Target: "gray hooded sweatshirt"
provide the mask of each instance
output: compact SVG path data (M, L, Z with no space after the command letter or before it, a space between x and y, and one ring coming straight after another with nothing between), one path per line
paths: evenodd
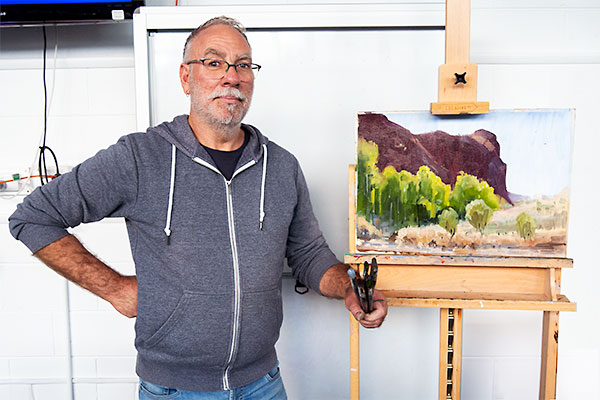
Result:
M313 213L305 180L296 157L269 140L250 124L242 127L251 135L231 180L227 181L220 173L209 155L196 139L188 123L186 114L146 131L122 137L118 142L28 196L9 219L10 233L34 252L68 234L66 228L108 217L125 217L138 283L138 304L136 325L137 372L143 379L156 384L192 391L222 391L242 386L260 378L276 365L277 358L274 346L278 338L282 319L281 278L285 257L295 277L317 292L321 278L327 269L338 261L325 242Z

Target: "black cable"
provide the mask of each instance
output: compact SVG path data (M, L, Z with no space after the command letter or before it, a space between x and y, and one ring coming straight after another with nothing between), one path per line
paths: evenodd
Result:
M60 174L57 159L55 154L46 144L48 103L48 97L46 79L46 59L47 45L46 28L44 24L42 27L43 35L43 76L44 98L44 120L43 143L40 147L40 151L38 165L39 174L42 186L49 182L50 178L48 177L45 153L46 150L50 151L53 157L56 169L55 177L58 177Z

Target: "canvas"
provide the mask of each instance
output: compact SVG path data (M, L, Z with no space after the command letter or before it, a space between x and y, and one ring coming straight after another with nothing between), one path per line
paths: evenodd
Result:
M574 110L561 110L517 110L495 111L483 115L435 116L427 112L359 113L358 120L357 156L355 193L356 217L356 252L499 256L566 257L569 204L569 191Z

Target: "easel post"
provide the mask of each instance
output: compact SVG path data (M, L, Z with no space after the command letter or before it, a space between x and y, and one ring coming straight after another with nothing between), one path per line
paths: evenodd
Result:
M446 0L446 40L445 63L439 67L438 94L438 103L431 103L431 113L438 115L469 114L481 114L489 112L489 102L477 102L477 64L471 63L469 59L470 43L470 0Z
M359 324L351 313L349 313L350 331L350 400L359 400L360 389L359 380Z
M350 332L350 400L359 400L360 393L359 382L359 323L350 312L349 314ZM349 209L348 219L349 225L349 252L356 252L356 246L355 242L356 234L356 202L355 183L356 179L355 172L355 165L351 164L348 167L348 195L349 201L348 205Z
M470 45L470 0L446 0L446 7L445 36L446 41L445 56L445 64L460 64L469 61Z
M559 311L544 311L543 318L542 340L541 363L541 372L539 398L541 400L555 400L556 396L556 379L558 351L558 333Z
M349 212L348 217L349 239L349 253L356 253L356 202L356 191L355 184L356 180L355 171L356 169L354 164L350 164L348 168L348 206Z
M462 309L454 309L442 308L440 311L440 359L439 382L439 389L438 400L456 400L460 399L460 387L462 351Z

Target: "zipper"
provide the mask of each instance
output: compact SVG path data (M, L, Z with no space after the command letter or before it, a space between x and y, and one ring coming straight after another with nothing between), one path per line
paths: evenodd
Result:
M257 162L252 160L236 170L230 180L226 180L220 171L210 164L200 158L196 157L194 161L214 171L223 177L225 181L226 187L227 211L229 232L234 271L234 321L232 338L230 348L230 353L225 368L222 381L224 390L231 390L229 383L229 372L233 363L237 348L240 313L240 303L241 293L240 283L239 264L235 231L235 223L233 209L233 200L232 196L231 183L234 177L243 171L249 168Z
M234 322L232 340L230 350L230 352L223 377L223 385L225 390L230 390L228 374L232 364L236 349L239 323L240 292L239 273L239 264L237 252L237 246L235 234L235 228L233 210L231 187L231 180L226 182L227 205L230 240L232 252L234 269L234 292L235 296L234 305Z

